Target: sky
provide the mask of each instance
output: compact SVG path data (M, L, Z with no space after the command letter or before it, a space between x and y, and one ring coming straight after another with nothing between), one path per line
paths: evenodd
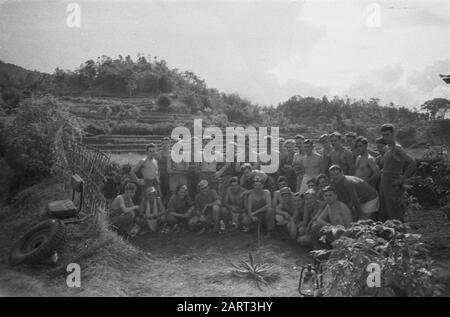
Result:
M80 1L0 0L0 60L27 68L52 73L56 67L73 70L85 61L103 55L113 57L131 55L134 59L139 52L166 60L170 67L193 71L205 80L209 86L228 93L237 93L255 103L263 105L276 105L294 95L321 97L346 96L353 98L380 98L383 104L393 101L397 105L413 108L432 98L450 98L450 87L438 77L439 73L450 74L450 0L268 0L92 0ZM72 2L80 7L80 27L70 27L68 22L75 12L67 9Z

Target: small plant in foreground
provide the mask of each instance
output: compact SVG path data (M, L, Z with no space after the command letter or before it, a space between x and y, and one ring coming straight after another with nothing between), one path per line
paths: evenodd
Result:
M238 264L231 264L234 268L232 274L237 277L242 278L250 279L255 281L257 286L261 289L260 284L267 286L278 278L278 274L273 271L273 265L266 263L256 263L254 257L250 251L249 256L249 261L240 260Z

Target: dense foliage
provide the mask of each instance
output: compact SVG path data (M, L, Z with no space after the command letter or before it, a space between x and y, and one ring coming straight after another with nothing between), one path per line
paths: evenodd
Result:
M51 85L51 75L34 71L30 71L15 65L6 63L0 61L0 105L4 110L5 112L9 112L13 109L18 107L20 102L25 98L29 97L34 93L40 91L46 91Z
M4 158L6 162L11 168L14 173L13 185L11 184L13 190L28 186L38 182L51 175L55 167L58 157L58 140L65 136L73 137L80 132L77 121L63 110L61 105L56 102L51 96L38 99L29 99L21 105L17 114L13 121L7 124L4 130L3 141L3 148Z
M417 162L417 168L415 176L409 180L407 187L408 194L413 197L416 202L425 207L433 207L444 206L450 203L450 164L446 159L437 157L438 158L425 158Z
M407 233L407 225L395 220L389 220L384 223L364 220L353 224L347 229L341 226L330 226L323 228L321 232L323 240L330 242L333 247L332 251L321 250L312 252L316 255L320 255L326 252L330 253L328 260L324 261L326 283L322 291L324 295L363 296L436 296L442 295L443 287L435 277L435 268L432 261L429 257L429 252L420 235ZM380 271L380 287L370 287L367 281L369 276L368 265L373 263L379 265Z

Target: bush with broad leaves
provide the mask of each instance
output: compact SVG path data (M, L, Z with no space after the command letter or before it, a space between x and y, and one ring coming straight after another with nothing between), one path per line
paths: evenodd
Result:
M383 223L370 220L362 220L346 228L339 226L328 226L321 229L321 240L329 242L334 249L312 251L313 256L320 257L328 253L327 259L323 263L325 271L324 276L327 282L322 291L323 295L332 296L440 296L445 288L436 280L434 262L430 259L428 249L422 241L420 235L408 233L408 227L400 221L394 220L389 220ZM381 283L380 287L369 287L367 280L369 276L368 267L372 263L379 264Z

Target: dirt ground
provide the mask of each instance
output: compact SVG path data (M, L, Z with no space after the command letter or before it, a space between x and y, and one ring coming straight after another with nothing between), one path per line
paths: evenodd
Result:
M301 266L311 261L307 251L292 242L278 238L268 240L261 237L261 247L258 248L257 233L244 233L236 232L218 235L210 233L201 234L193 233L174 233L144 236L135 238L133 243L140 248L149 252L154 264L142 275L133 295L138 296L146 295L159 296L298 296L298 281ZM252 252L257 260L272 264L275 271L279 273L279 278L269 286L262 286L260 290L252 281L238 279L232 276L232 268L231 263L236 263L242 259L248 261L249 252Z
M446 286L445 296L450 296L450 222L443 210L435 209L428 210L419 210L409 211L406 217L406 220L414 233L421 234L424 242L428 245L431 257L435 262L438 271L437 274L438 279Z
M69 289L66 284L66 273L64 265L79 254L92 249L100 241L75 230L61 253L62 270L57 274L53 274L54 268L40 267L12 267L7 264L7 256L13 242L21 236L45 207L47 202L59 198L55 193L61 185L57 181L40 184L30 201L39 201L39 204L34 203L9 211L0 207L0 296L217 296L286 296L295 297L299 296L297 289L301 266L312 261L305 249L293 242L279 237L268 239L262 238L259 248L256 233L247 233L237 232L218 235L210 233L199 234L186 232L163 234L150 234L134 238L129 245L108 230L108 237L102 237L102 241L109 241L111 236L115 237L108 244L79 261L82 271L82 287L78 289ZM425 242L430 245L433 257L441 268L440 277L450 291L450 228L450 222L442 210L418 210L409 212L406 219L414 232L422 234ZM248 252L252 252L257 260L272 264L280 277L269 286L262 286L260 290L253 282L232 277L232 264L242 260L248 260ZM450 296L449 290L445 295Z

